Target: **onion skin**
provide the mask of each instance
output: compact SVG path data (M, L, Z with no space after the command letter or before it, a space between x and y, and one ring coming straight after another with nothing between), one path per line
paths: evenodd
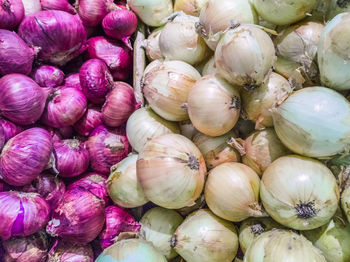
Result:
M114 10L118 8L117 7L113 2L113 0L79 0L78 5L78 13L84 24L84 25L92 27L95 26L99 25L102 20L109 12Z
M0 156L0 177L7 183L14 186L22 186L28 184L33 180L41 173L48 162L52 151L52 143L50 133L44 129L38 128L32 128L26 130L12 138L7 142Z
M82 91L82 88L80 84L80 74L78 73L74 73L76 74L73 74L65 78L64 85L65 87L69 87L76 88Z
M191 1L185 0L175 0L174 7L174 11L182 11L187 14L193 16L199 16L202 8L206 5L209 0L189 0Z
M34 14L40 11L41 11L41 7L40 0L22 0L22 4L23 2L25 16L29 16Z
M1 0L0 3L0 28L5 29L14 29L22 20L24 16L24 7L22 1L23 0Z
M102 113L101 113L99 108L98 107L94 107L92 106L87 109L85 113L74 125L74 130L79 134L83 136L89 136L93 130L102 124Z
M11 237L20 236L28 236L37 232L45 226L49 219L50 211L50 207L46 201L38 194L34 193L26 193L14 191L0 192L0 201L2 208L0 211L0 219L4 222L0 224L0 238L3 240L7 240Z
M6 142L13 137L23 131L23 128L19 126L16 125L10 121L6 120L7 119L0 118L0 125L2 128L4 132L5 138L5 142Z
M76 12L72 5L67 1L69 0L40 0L42 10L59 10L67 12L74 15Z
M341 197L341 206L343 211L346 216L349 223L350 223L350 187L348 187L342 192Z
M148 37L146 41L145 39L145 45L146 55L150 62L158 59L163 59L163 56L162 56L159 44L159 40L162 28L163 27L158 27L160 28L156 28Z
M73 244L69 242L67 242L63 240L58 240L58 244L53 246L48 255L47 261L45 262L66 262L64 261L71 262L92 262L94 261L94 257L93 250L90 244L83 245L79 244Z
M60 86L63 82L64 78L64 74L59 68L52 66L44 65L34 70L33 74L33 78L38 84L39 85L43 87L55 87Z

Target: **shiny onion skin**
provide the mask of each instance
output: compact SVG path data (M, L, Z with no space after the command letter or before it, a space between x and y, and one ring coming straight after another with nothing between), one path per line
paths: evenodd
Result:
M52 66L47 65L43 65L35 69L32 75L32 76L34 80L39 86L46 87L55 87L59 86L63 83L64 79L64 73L59 68Z
M68 1L69 0L40 0L42 10L59 10L67 12L74 15L76 12L74 8Z
M2 207L0 210L0 238L3 240L7 240L11 237L20 236L28 236L37 232L43 228L49 220L50 210L50 206L39 194L33 193L27 193L14 191L0 192L0 206Z
M70 243L63 240L58 240L58 243L55 243L53 247L51 249L48 254L48 257L46 262L92 262L94 261L94 257L93 250L90 244L83 245L75 244Z
M13 29L20 23L24 16L24 7L22 1L23 0L1 0L0 3L0 28L5 29Z
M64 82L64 86L67 87L71 87L76 88L80 90L82 90L80 83L80 74L78 73L74 73L76 74L73 74L65 78Z
M14 186L22 186L28 184L33 180L41 173L48 162L52 151L52 145L51 136L49 132L41 128L32 128L24 131L9 140L6 144L0 156L0 178L4 180L7 183Z
M62 66L72 59L81 54L86 48L85 42L86 40L86 33L82 23L78 16L74 16L64 11L52 10L47 11L41 11L31 16L25 18L20 25L18 32L19 34L29 46L40 48L38 55L39 60Z
M101 113L99 108L98 107L90 106L86 111L84 115L76 122L74 126L74 130L79 134L83 136L89 136L92 131L97 127L102 124L102 113Z
M77 5L78 13L84 24L84 25L92 27L95 26L99 25L103 18L110 12L117 9L117 5L113 3L113 0L78 0Z
M27 75L32 71L32 66L34 58L35 51L28 46L16 33L11 31L0 29L0 76L13 73L19 73Z

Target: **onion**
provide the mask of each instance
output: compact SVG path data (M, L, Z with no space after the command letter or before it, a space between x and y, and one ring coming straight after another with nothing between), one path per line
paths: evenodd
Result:
M6 119L0 118L0 125L2 130L3 128L5 138L5 142L7 141L16 135L23 131L23 128L14 124Z
M210 170L204 192L206 201L208 206L213 213L220 217L230 221L238 222L252 216L255 217L261 217L266 216L259 203L259 190L260 180L258 175L249 167L240 163L224 163Z
M33 74L33 78L40 86L45 87L55 87L60 86L63 82L64 78L64 74L59 68L52 66L44 65L34 70Z
M345 0L345 1L334 0L330 0L325 2L329 4L327 12L327 20L331 20L332 19L337 15L341 13L348 12L350 11L350 7L349 2Z
M80 83L80 74L78 73L74 74L73 74L65 78L64 85L65 87L69 87L76 88L80 90L82 90Z
M202 75L204 76L208 75L215 74L217 73L217 69L216 69L214 56L212 56L207 62L204 66L202 70Z
M331 156L344 151L350 143L348 136L350 129L350 125L347 120L350 112L350 104L342 95L328 88L322 87L309 87L299 90L294 93L277 108L273 110L273 117L275 130L282 143L292 151L299 154L312 157L320 157Z
M29 46L32 46L41 49L37 57L41 60L62 66L72 59L81 54L86 48L85 44L86 38L86 33L81 21L78 16L74 16L64 11L52 10L47 11L41 11L31 16L25 18L20 25L18 32L20 37L22 37ZM50 37L46 37L49 33Z
M115 5L112 0L79 0L77 4L78 13L85 26L86 25L91 27L99 25L103 18L110 12L117 9L116 3Z
M82 244L86 244L96 238L101 231L105 222L104 209L104 201L88 191L80 188L73 188L66 191L61 200L57 208L53 211L52 218L47 225L46 230L51 236L58 236L65 240L75 243Z
M88 108L83 116L75 123L74 128L77 133L83 136L89 136L92 131L97 127L102 124L102 114L99 109L100 108L96 107L90 106L92 107L88 107Z
M142 190L140 185L137 180L136 169L136 163L139 155L130 155L117 164L111 168L111 173L107 181L107 187L108 193L114 203L121 207L129 208L133 208L141 206L148 202Z
M59 240L57 245L53 245L55 246L49 251L47 262L92 262L94 261L94 257L93 250L90 244L80 245L82 244L74 244L60 240Z
M4 180L7 183L14 186L22 186L28 184L38 176L43 170L49 160L52 149L51 137L49 132L40 128L32 128L24 131L9 140L6 144L0 156L0 178Z
M202 193L200 197L195 201L195 205L189 207L185 207L178 209L175 210L183 216L187 216L191 213L200 209L204 208L206 205L204 194Z
M121 42L117 40L106 39L105 37L95 37L89 39L88 44L88 54L90 58L97 58L102 60L106 63L110 70L115 80L121 80L119 81L127 80L131 76L133 59L132 51L126 46Z
M3 241L16 236L28 236L37 232L45 226L49 219L50 209L48 204L39 194L33 193L27 193L14 191L0 192L0 206L1 204L0 217L2 222L0 225L0 237Z
M315 248L310 241L309 242L306 238L291 231L281 230L276 229L266 232L262 234L257 238L256 238L248 249L245 255L244 262L256 262L261 261L262 257L266 261L277 261L300 262L300 261L307 262L326 262L326 260L319 249Z
M281 224L297 230L307 230L319 227L327 223L332 217L336 211L339 199L339 189L332 173L325 165L313 159L294 155L277 158L266 170L263 175L260 190L260 195L265 209L272 218Z
M87 145L90 155L91 166L94 171L103 174L109 174L111 166L117 163L123 159L127 156L130 150L130 146L126 136L124 126L112 129L109 129L102 125L94 130L91 134L87 142Z
M193 16L199 16L202 9L207 3L210 0L175 0L174 7L174 11L182 11L187 14Z
M260 16L265 20L274 24L279 25L286 25L294 23L301 20L309 14L316 5L318 1L316 0L298 0L294 1L282 0L267 0L269 1L261 0L253 0L252 3Z
M99 236L101 245L103 249L105 249L110 246L114 244L114 240L121 232L137 232L140 228L140 224L134 220L134 218L128 213L120 208L116 206L109 206L105 209L106 221L106 225L104 229Z
M23 0L1 0L0 5L0 28L5 29L14 29L22 20L24 16L24 7L22 1Z
M213 213L206 209L202 209L190 214L177 229L174 234L171 241L171 245L175 250L178 253L187 261L196 262L207 262L211 261L230 262L233 260L237 252L238 246L238 237L234 224L224 220L214 215Z
M40 0L22 0L22 4L23 2L25 16L29 16L34 14L40 11L41 11L41 5Z
M191 121L196 129L205 134L211 136L218 136L223 135L233 128L239 117L241 106L241 99L238 90L229 84L225 79L218 75L208 75L203 77L194 84L191 89L188 96L188 113Z
M183 136L176 134L168 134L154 138L145 145L144 149L140 152L137 164L137 177L143 191L147 199L160 206L171 209L175 209L194 205L196 200L202 191L204 182L204 177L206 173L206 168L204 160L199 150L190 140Z
M187 120L186 120L179 122L180 130L180 134L190 139L191 140L199 131L195 129L195 128L192 123L188 118Z
M67 12L74 15L76 12L72 5L67 1L69 0L40 0L42 10L59 10Z
M86 98L83 93L79 89L74 88L59 87L52 92L48 99L47 105L45 110L40 120L45 124L52 127L58 128L73 125L83 116L86 110L87 104Z
M162 117L171 121L179 121L188 119L188 114L184 105L187 101L188 95L191 88L197 80L201 77L198 71L190 65L181 61L166 61L162 62L158 60L155 60L146 67L143 78L144 91L144 95L153 110Z
M222 37L215 51L215 64L219 73L233 85L242 86L249 90L257 88L264 80L271 68L275 60L275 50L271 39L268 34L254 25L242 25L227 31Z
M163 57L160 48L159 44L159 40L162 28L163 27L159 27L152 32L145 41L145 49L147 57L150 61L151 61L164 58Z
M114 87L113 78L108 69L106 65L102 60L98 59L91 59L84 63L80 70L80 82L82 90L85 95L92 103L99 104L103 103L105 101L105 97L110 90Z
M10 189L10 187L4 182L0 180L0 192L7 191L11 190Z
M348 187L342 192L341 197L341 205L342 209L344 212L346 216L349 223L350 223L350 187Z

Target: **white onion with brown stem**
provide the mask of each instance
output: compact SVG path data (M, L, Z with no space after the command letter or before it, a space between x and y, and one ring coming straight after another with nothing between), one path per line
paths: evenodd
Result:
M144 42L144 47L146 52L147 58L151 61L159 59L163 59L163 57L160 50L159 41L161 31L163 27L158 27L160 28L156 28L148 37Z
M182 11L187 14L193 16L199 16L202 9L207 3L210 0L175 0L174 7L174 11Z

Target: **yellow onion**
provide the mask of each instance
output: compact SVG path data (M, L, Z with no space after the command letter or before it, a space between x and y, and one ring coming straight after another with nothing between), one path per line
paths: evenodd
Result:
M311 242L301 235L299 235L291 231L276 229L264 233L256 238L245 253L244 262L286 262L284 261L293 262L327 262L320 250L313 246Z
M186 216L195 211L199 209L202 209L206 205L205 198L204 194L202 193L200 197L195 201L195 205L188 207L184 207L180 209L175 210L183 216Z
M191 121L189 120L190 119L186 120L179 122L180 129L180 133L184 136L190 139L191 141L194 136L194 135L198 133L198 130L196 130Z
M206 63L203 68L202 70L202 74L203 76L212 74L216 74L217 73L217 69L216 69L214 56L212 56Z
M203 77L194 84L191 89L188 96L188 113L191 121L196 129L207 135L214 136L220 136L232 129L238 120L240 114L241 104L239 93L236 88L232 86L223 78L217 74L215 75L208 75Z
M195 24L199 21L198 17L191 16L181 12L178 14L174 14L171 21L168 22L161 31L159 39L159 45L161 52L162 56L169 60L178 60L186 62L193 65L201 62L207 58L210 53L208 48L205 42L196 32Z
M202 192L206 170L205 162L199 150L190 140L183 136L176 134L168 134L153 139L146 144L144 148L140 153L137 163L137 177L143 191L148 199L159 206L171 209L175 209L193 205Z
M165 134L176 133L180 133L179 125L175 122L168 121L157 115L151 108L147 107L143 107L135 111L130 117L127 122L126 128L126 132L129 142L134 150L138 152L142 151L143 148L146 143L153 138Z
M155 207L146 212L143 216L140 221L141 227L140 233L143 238L147 241L151 242L153 245L159 251L168 259L175 258L177 254L170 245L171 238L175 231L178 226L182 223L183 219L176 211L163 208L159 207Z
M249 90L256 88L261 84L270 70L275 60L275 49L272 41L268 34L261 29L254 25L241 25L233 29L228 30L221 38L215 52L215 64L218 71L222 76L228 80L231 84L244 87Z
M260 194L263 205L270 216L279 223L288 227L299 230L307 230L319 227L327 223L335 213L337 209L339 198L339 189L335 178L332 173L325 165L320 162L310 158L293 155L278 158L267 168L262 177L260 189Z
M172 121L180 121L188 119L188 115L185 104L187 101L189 91L194 84L201 76L195 68L185 62L179 61L165 61L155 60L146 67L143 78L143 87L144 95L152 109L163 118Z
M159 27L152 32L144 42L145 51L146 51L147 58L151 61L159 59L162 59L163 57L160 50L159 43L160 34L162 29L162 27Z
M107 190L108 194L115 204L121 207L128 208L132 208L144 205L148 202L137 180L136 169L136 164L138 157L137 153L129 156L121 161L115 165L111 167L111 173L106 183Z
M292 88L287 80L279 74L272 72L259 88L251 91L242 91L243 106L248 118L256 123L256 129L261 129L265 127L269 127L273 126L273 120L271 110L281 104L288 96L292 92Z
M258 217L267 216L259 204L259 192L260 180L258 175L249 167L240 163L224 163L210 170L204 191L207 204L211 211L220 217L230 221L238 222L250 217Z
M341 197L341 205L342 209L344 212L346 216L349 223L350 223L350 187L348 187L342 192Z
M206 163L207 169L211 169L223 163L230 162L240 162L240 156L239 152L230 146L227 141L236 136L235 131L230 131L224 135L216 137L211 137L201 133L197 133L193 138L193 142L198 148L201 152L203 156Z
M222 33L231 26L233 22L236 22L244 24L256 24L258 21L257 15L254 9L251 5L249 1L245 0L209 0L207 4L202 8L199 18L200 19L198 27L197 27L201 36L204 38L209 47L214 51L220 38Z
M224 220L216 216L210 211L206 209L201 209L187 216L183 223L176 230L171 240L171 244L177 253L188 262L211 262L215 261L226 262L231 262L234 258L237 252L238 246L238 241L237 232L234 224Z
M174 11L182 11L187 14L193 16L199 16L202 8L204 7L209 0L175 0L174 7Z
M327 15L327 20L331 20L332 19L337 15L341 13L348 12L350 11L350 6L349 1L345 0L328 0L324 2L329 2L328 10Z

